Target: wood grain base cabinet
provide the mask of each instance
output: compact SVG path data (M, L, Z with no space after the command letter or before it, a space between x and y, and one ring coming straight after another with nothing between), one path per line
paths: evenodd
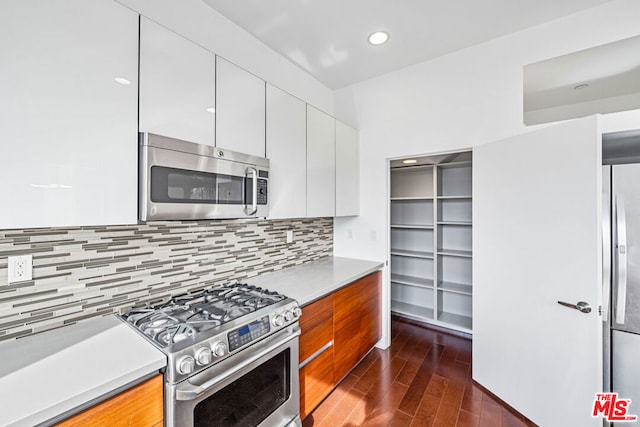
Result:
M117 427L121 426L154 427L163 425L163 379L161 374L152 378L86 410L58 424L59 427L73 427L102 426Z
M302 308L302 314L299 323L301 329L299 359L301 365L300 374L300 404L301 418L303 418L317 406L331 391L335 384L333 372L333 294L331 294Z
M332 391L335 386L333 359L334 355L332 347L324 351L316 358L300 369L300 410L301 418L303 419L318 406L327 395Z
M300 406L301 418L304 419L335 387L375 345L381 337L381 272L375 272L317 301L302 308L302 315L299 322L301 330L300 345Z
M381 338L381 303L380 298L381 272L376 272L361 279L351 285L336 292L334 296L334 375L337 383L344 378Z

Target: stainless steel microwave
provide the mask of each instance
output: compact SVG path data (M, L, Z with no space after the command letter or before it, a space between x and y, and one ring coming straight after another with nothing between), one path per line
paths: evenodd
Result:
M141 221L168 220L186 220L232 218L263 217L268 216L269 200L269 159L240 153L224 149L180 140L150 133L141 133L139 143L139 217Z

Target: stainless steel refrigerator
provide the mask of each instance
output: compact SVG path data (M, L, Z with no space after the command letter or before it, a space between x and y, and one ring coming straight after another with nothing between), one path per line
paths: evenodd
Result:
M605 247L603 251L603 285L604 319L606 323L604 335L605 386L610 386L610 391L618 393L619 397L632 400L628 410L630 414L640 415L640 130L607 134L603 135L603 243Z

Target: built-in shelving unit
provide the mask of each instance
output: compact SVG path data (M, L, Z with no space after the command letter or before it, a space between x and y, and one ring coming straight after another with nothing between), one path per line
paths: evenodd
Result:
M472 332L472 203L471 188L472 156L470 151L443 155L416 158L413 164L397 160L391 161L390 230L391 292L391 309L395 314L468 333Z

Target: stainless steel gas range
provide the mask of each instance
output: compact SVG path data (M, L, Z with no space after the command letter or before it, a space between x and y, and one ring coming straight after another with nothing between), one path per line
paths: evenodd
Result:
M197 293L174 297L168 302L130 311L121 317L167 355L168 362L165 374L165 421L167 426L183 427L224 426L300 426L299 409L298 340L300 333L298 322L301 311L296 301L283 295L256 287L242 284L231 284L208 289Z

